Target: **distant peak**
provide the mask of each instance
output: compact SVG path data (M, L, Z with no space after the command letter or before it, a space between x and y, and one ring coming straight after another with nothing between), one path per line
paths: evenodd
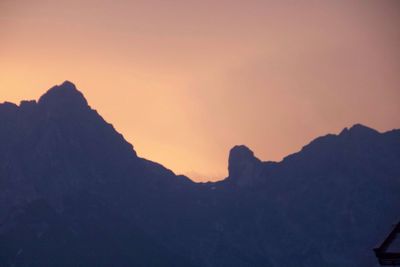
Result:
M53 87L48 90L42 97L42 98L47 96L46 95L62 94L79 95L83 97L82 93L79 92L75 85L71 82L67 80L62 83L63 84L53 86Z
M373 132L378 132L374 129L361 124L354 124L350 129L350 131L358 131Z
M357 135L366 135L375 134L379 134L379 132L378 131L374 129L361 124L355 124L349 129L347 128L343 129L340 135L348 134Z
M5 103L0 103L0 112L13 112L17 110L18 108L19 107L15 104L10 102L3 102Z
M234 147L230 150L228 166L229 175L229 179L238 185L243 186L253 184L254 180L259 176L261 163L259 159L255 157L253 152L247 147L243 145L239 145Z
M65 88L69 88L71 90L77 90L75 84L67 80L65 80L59 87Z
M243 145L236 145L238 146L234 146L230 151L229 159L233 158L234 159L238 158L243 159L249 159L254 158L254 154L252 150L250 150L247 146Z
M3 103L0 103L0 107L12 109L16 109L19 107L15 104L7 101Z
M62 109L68 109L72 108L74 109L79 108L88 107L88 103L83 95L76 87L72 82L68 81L64 81L61 85L57 85L48 90L39 100L38 103L43 106L49 107L49 108L57 110Z

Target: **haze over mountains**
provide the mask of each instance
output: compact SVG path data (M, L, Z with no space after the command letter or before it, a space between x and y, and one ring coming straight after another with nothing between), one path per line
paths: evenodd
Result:
M358 123L336 135L330 134L317 138L297 153L290 155L280 162L262 162L246 145L235 146L230 152L228 162L229 175L225 180L214 183L196 183L184 176L179 176L157 163L138 157L132 146L88 104L83 95L69 81L51 89L37 101L24 101L18 106L11 103L0 104L0 266L251 266L286 266L307 267L336 266L340 267L375 266L376 262L372 250L383 238L393 223L400 219L400 129L381 133Z

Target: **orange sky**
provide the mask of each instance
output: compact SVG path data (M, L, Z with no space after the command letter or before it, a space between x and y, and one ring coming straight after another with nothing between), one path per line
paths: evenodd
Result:
M229 149L235 144L247 144L262 160L277 160L296 151L317 136L331 132L336 133L344 127L357 123L363 123L382 131L400 127L400 0L282 1L187 0L183 1L147 0L143 1L99 0L0 0L0 102L7 101L18 102L23 99L36 99L53 85L69 80L75 83L95 109L133 144L139 155L161 163L178 173L183 173L198 181L221 179L227 175L227 158Z

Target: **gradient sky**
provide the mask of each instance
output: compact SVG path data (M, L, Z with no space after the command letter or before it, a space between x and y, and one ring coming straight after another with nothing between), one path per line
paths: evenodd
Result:
M235 144L247 144L262 160L281 160L284 156L297 151L314 138L329 132L335 133L355 123L362 123L382 131L400 127L400 0L273 1L236 1L221 0L183 1L147 0L143 1L93 0L0 0L0 101L18 102L23 99L36 99L49 88L66 80L74 82L95 109L133 144L139 155L161 163L177 173L183 173L198 181L214 180L226 177L228 151Z

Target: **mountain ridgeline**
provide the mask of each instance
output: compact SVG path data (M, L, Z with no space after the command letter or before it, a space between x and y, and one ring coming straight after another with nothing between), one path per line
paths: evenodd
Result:
M377 266L372 250L400 217L400 129L381 133L362 125L355 125L337 135L330 134L316 139L297 153L290 155L280 162L264 162L258 159L250 149L244 146L236 146L229 152L229 176L222 181L213 183L195 183L185 176L177 175L160 164L138 157L133 147L89 105L82 94L69 81L52 88L37 101L22 101L19 106L11 103L0 104L0 266L188 266L311 267L331 266L346 267Z

